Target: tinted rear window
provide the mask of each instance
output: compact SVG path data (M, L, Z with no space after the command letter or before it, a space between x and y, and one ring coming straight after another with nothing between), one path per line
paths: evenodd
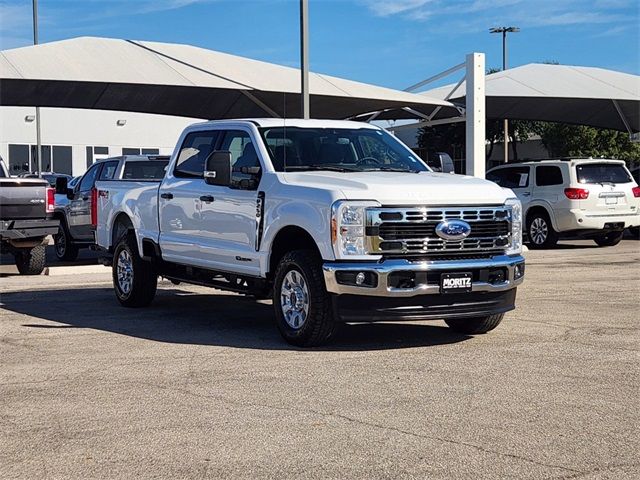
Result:
M123 175L123 179L134 180L158 180L163 178L165 174L165 168L168 164L168 160L151 160L147 161L130 161L125 163Z
M584 184L611 183L628 183L632 181L631 177L624 166L620 164L602 163L591 163L576 166L577 178L579 183Z

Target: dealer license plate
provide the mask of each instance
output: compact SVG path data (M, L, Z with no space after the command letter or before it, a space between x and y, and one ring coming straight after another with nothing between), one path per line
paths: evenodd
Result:
M464 293L472 291L472 273L468 272L463 272L459 273L445 273L441 275L440 284L440 289L441 293Z

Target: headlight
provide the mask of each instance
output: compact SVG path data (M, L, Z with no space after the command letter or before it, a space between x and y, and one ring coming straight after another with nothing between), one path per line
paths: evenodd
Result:
M507 250L506 253L510 255L521 254L522 252L522 206L520 200L513 198L509 198L504 205L510 208L511 216L511 244Z
M347 257L352 258L356 256L362 256L367 255L365 244L365 234L366 212L366 207L379 207L380 203L369 201L336 201L332 207L331 233L334 252L337 259Z

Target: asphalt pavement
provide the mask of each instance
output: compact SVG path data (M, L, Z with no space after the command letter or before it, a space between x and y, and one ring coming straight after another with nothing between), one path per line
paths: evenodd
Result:
M640 241L626 240L616 247L596 248L593 242L565 242L552 251L528 251L526 281L518 292L517 307L494 332L473 337L453 333L441 322L345 325L330 346L302 351L283 342L274 326L271 304L199 287L161 283L156 301L147 309L124 309L117 304L110 284L110 270L88 265L61 275L23 277L0 271L0 478L449 478L453 479L504 478L640 478Z

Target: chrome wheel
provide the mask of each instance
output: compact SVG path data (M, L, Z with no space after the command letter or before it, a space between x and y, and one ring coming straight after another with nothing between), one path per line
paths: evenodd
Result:
M307 318L309 310L309 292L307 283L303 275L298 270L292 270L287 273L282 282L280 290L280 300L282 312L286 323L293 329L300 329L304 324Z
M549 232L547 223L544 218L539 217L535 217L530 225L529 234L532 242L539 245L543 244L546 240Z
M118 287L123 294L128 295L131 290L133 282L133 266L130 253L126 250L122 250L118 256L116 268Z

